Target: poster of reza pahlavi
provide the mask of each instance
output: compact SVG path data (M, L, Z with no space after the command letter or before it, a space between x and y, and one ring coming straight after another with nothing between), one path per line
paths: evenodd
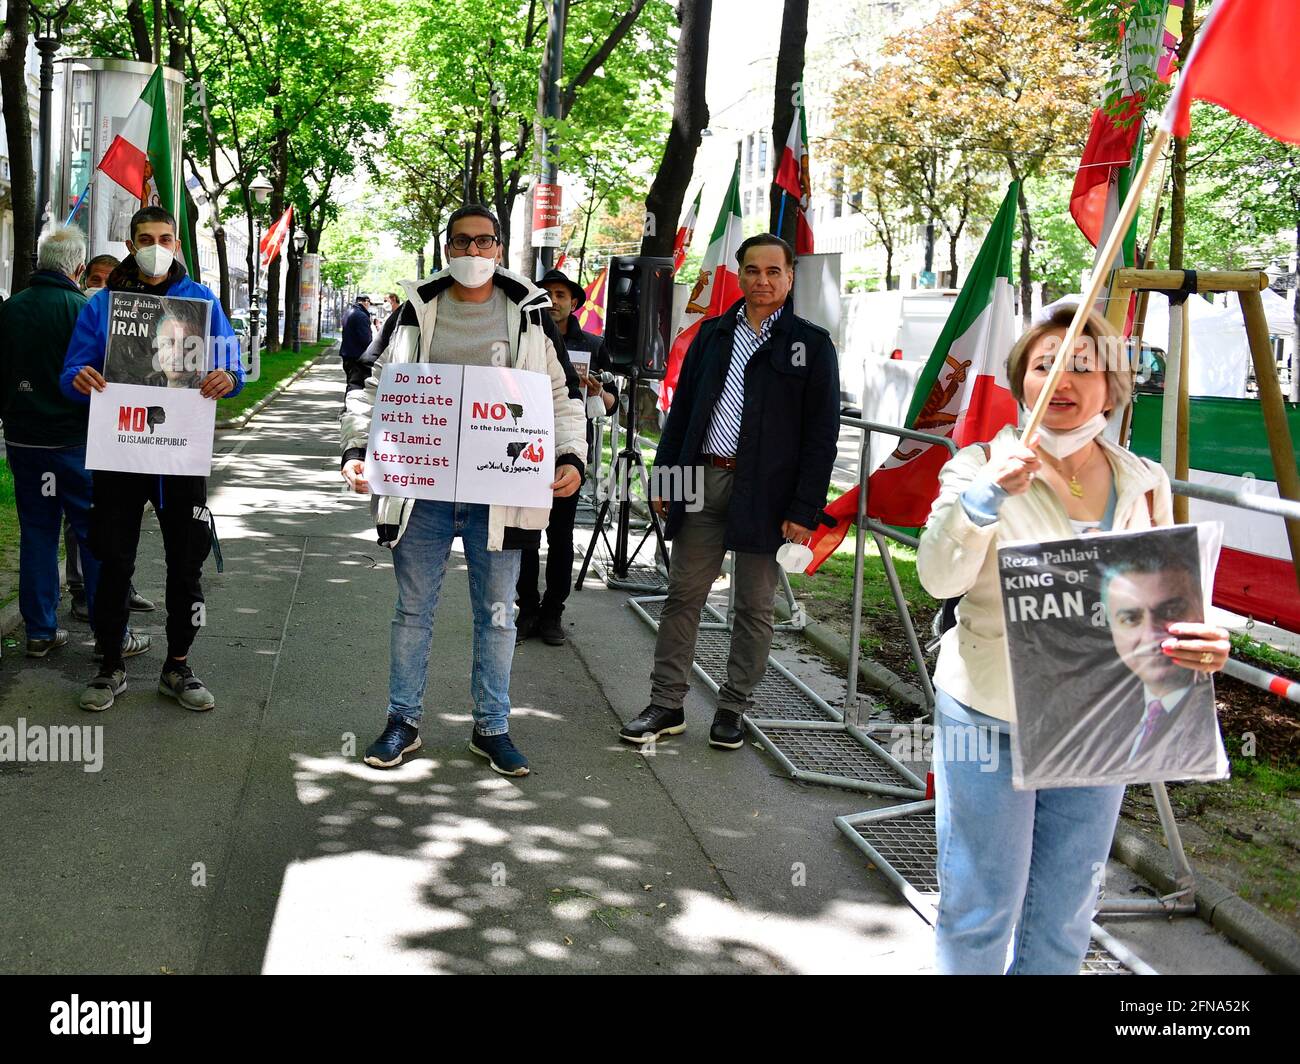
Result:
M1013 785L1017 788L1135 784L1159 781L1222 779L1229 769L1218 726L1212 678L1177 665L1160 647L1172 622L1204 621L1222 536L1221 524L1204 523L1136 532L1088 534L1074 539L1001 546L997 555L1016 714L1012 733Z
M216 403L198 391L212 364L210 333L211 305L207 300L114 291L110 296L108 335L103 375L107 383L104 391L91 393L87 468L178 475L205 476L210 472Z

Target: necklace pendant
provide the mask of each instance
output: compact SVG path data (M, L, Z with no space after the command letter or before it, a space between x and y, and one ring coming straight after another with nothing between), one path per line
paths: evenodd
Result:
M1071 495L1076 498L1081 498L1084 494L1084 490L1083 486L1075 476L1070 479L1068 486Z

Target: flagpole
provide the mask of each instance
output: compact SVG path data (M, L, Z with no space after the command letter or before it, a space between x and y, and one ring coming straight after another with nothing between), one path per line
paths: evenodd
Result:
M91 183L89 180L86 186L78 198L67 218L64 224L70 225L81 207L90 189Z
M776 234L779 238L783 229L783 221L786 205L788 191L783 187L779 210L778 219L776 230Z
M1098 299L1127 233L1136 216L1142 195L1170 138L1170 132L1162 121L1146 153L1142 166L1130 188L1119 215L1111 230L1100 258L1096 264L1087 290L1081 299L1061 343L1059 356L1053 360L1051 370L1021 436L1022 441L1030 439L1040 426L1055 391L1066 369L1085 320Z

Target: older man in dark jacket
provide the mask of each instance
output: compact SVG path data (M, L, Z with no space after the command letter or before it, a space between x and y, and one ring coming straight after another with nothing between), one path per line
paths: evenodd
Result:
M793 255L788 243L765 233L744 241L737 253L742 301L704 324L687 353L655 461L655 489L677 484L672 498L656 498L655 507L666 516L666 534L673 542L670 583L657 637L650 706L619 732L627 742L644 743L685 730L684 705L702 608L728 550L735 550L735 616L726 681L720 689L709 745L735 749L743 743L742 715L763 675L772 638L774 597L779 575L776 552L785 541L804 543L825 516L823 509L837 451L839 392L837 353L827 331L795 315L787 300L793 283Z

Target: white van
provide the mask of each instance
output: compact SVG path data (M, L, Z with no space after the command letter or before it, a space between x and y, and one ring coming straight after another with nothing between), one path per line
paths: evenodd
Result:
M855 293L842 297L843 342L840 349L842 405L861 409L870 382L880 379L880 361L898 361L913 364L905 368L907 376L914 378L931 354L959 293L954 289Z

